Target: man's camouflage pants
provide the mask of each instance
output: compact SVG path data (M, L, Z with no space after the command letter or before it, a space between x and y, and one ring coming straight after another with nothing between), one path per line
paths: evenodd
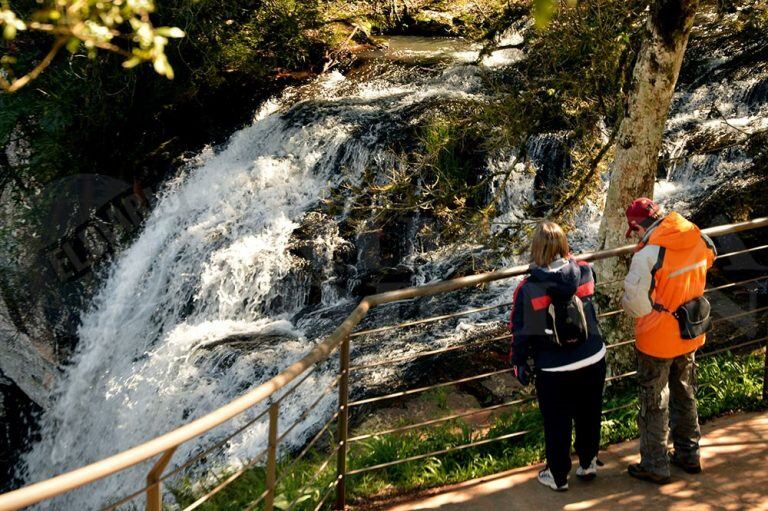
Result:
M695 394L696 386L695 352L670 359L660 359L637 352L640 411L638 417L640 436L641 465L643 469L665 477L670 475L667 447L668 437L671 432L673 443L677 459L686 464L699 462L699 448L700 432Z

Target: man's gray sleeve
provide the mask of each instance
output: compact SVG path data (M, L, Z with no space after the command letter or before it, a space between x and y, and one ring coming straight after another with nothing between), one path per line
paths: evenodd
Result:
M655 245L647 245L633 256L629 271L624 282L624 294L622 300L622 306L628 315L635 318L644 316L653 312L653 304L650 297L654 276L654 268L659 260L660 247Z

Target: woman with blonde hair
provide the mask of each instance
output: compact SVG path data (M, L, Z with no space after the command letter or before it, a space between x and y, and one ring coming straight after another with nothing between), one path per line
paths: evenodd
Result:
M531 245L531 274L516 288L510 327L513 335L512 358L516 376L524 386L530 382L529 358L533 358L537 396L544 423L547 466L539 474L538 481L556 491L567 491L571 460L570 456L572 432L575 425L575 450L580 461L576 473L579 478L587 480L595 478L598 459L603 390L606 372L605 347L598 325L596 310L592 302L595 288L594 272L590 264L572 259L565 233L558 224L546 221L535 229Z

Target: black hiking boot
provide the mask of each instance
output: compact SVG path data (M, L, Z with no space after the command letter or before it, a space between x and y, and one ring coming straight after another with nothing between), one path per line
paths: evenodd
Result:
M679 459L677 457L673 451L668 453L668 457L670 464L680 468L684 471L689 474L698 474L702 472L702 468L700 462L689 463L685 463Z
M629 475L635 478L646 481L661 485L666 484L670 482L670 476L663 476L646 470L642 468L640 464L632 464L628 466L628 471Z

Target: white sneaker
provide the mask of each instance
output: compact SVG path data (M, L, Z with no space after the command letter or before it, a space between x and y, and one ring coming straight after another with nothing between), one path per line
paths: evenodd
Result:
M595 478L597 474L597 457L594 457L587 468L582 468L580 464L577 468L576 474L580 479L585 480L591 480Z
M549 468L547 468L539 472L538 476L538 480L541 484L550 488L556 491L564 491L568 490L568 482L560 486L557 485L551 472Z

